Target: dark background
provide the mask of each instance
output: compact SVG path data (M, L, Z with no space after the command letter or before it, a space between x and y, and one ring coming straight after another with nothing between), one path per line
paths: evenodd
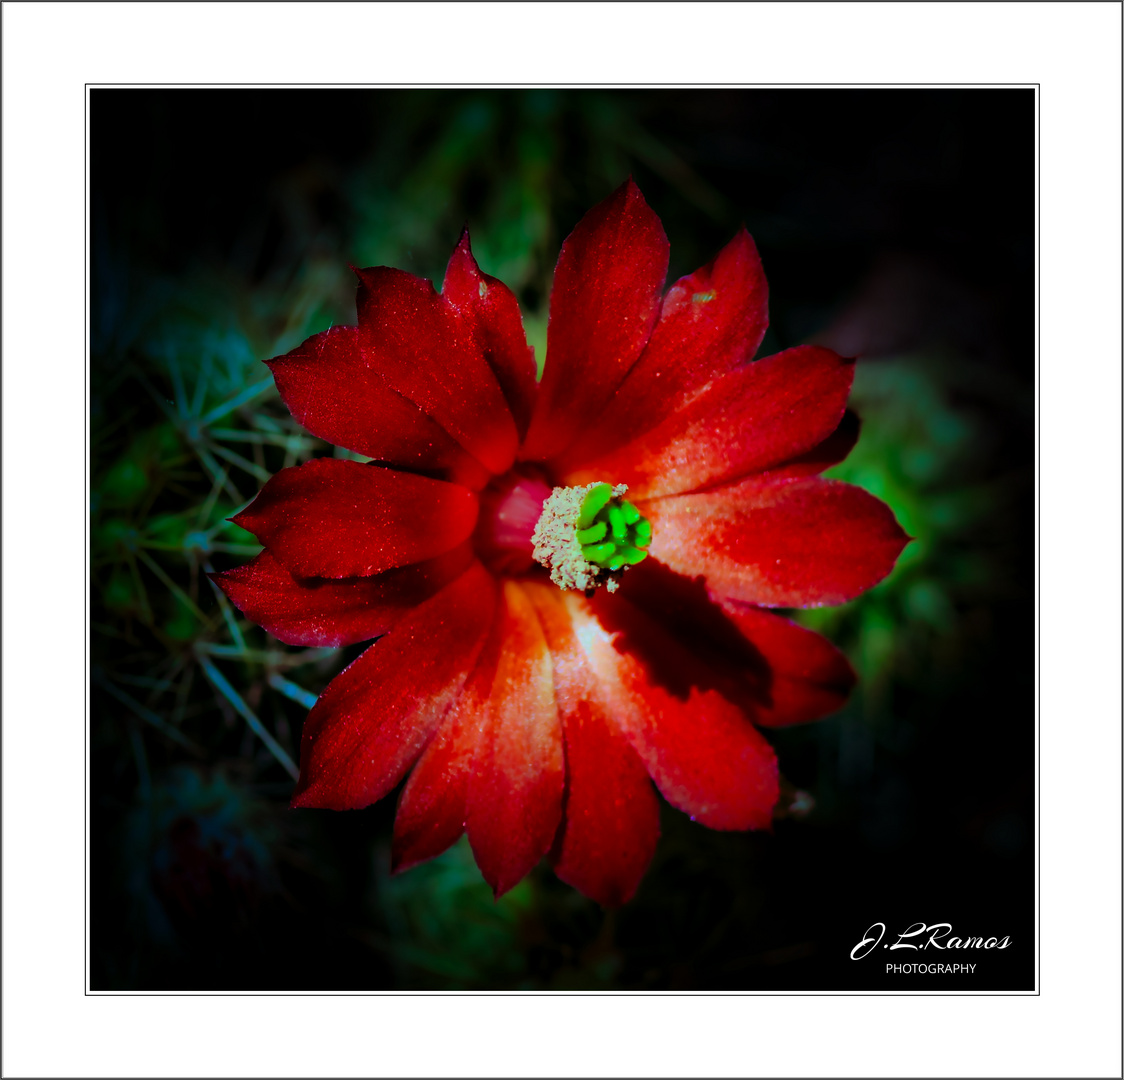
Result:
M92 382L92 978L94 989L1031 989L1034 984L1034 99L1032 90L242 91L118 89L91 92ZM715 834L664 805L660 848L635 900L608 913L556 880L544 864L497 905L462 844L428 865L391 879L388 852L394 798L358 813L290 812L283 756L295 757L307 702L357 650L292 650L223 609L202 572L244 562L256 548L227 518L278 468L332 449L300 432L278 400L261 362L334 323L354 323L354 281L346 265L395 265L437 280L465 222L482 268L516 288L541 360L550 277L560 243L582 214L632 173L672 241L671 280L707 261L743 221L756 239L769 278L771 325L762 354L813 339L860 358L853 402L865 425L858 448L833 472L887 500L914 541L889 580L848 606L798 614L846 650L862 680L844 711L816 724L771 734L785 778L815 802L811 811L779 819L772 834ZM894 936L916 922L951 922L957 935L1011 937L1004 952L905 954L905 961L975 962L974 976L885 975L886 952L851 962L850 949L880 920Z

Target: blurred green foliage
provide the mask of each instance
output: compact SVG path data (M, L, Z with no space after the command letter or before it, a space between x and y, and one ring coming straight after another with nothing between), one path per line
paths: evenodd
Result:
M697 984L740 985L809 954L802 938L775 913L779 895L768 891L772 837L710 834L664 807L664 840L638 898L620 913L603 912L541 868L496 905L464 841L426 865L392 878L387 848L393 801L350 815L292 814L285 810L304 714L318 692L359 650L298 649L283 645L238 615L205 574L243 562L261 548L229 520L278 469L338 450L308 435L289 417L262 362L333 324L354 322L353 282L346 264L398 266L441 282L445 261L467 222L480 265L515 289L541 366L552 266L562 239L584 211L635 173L673 240L673 276L691 271L746 219L783 254L808 250L791 211L764 213L738 185L720 184L690 162L687 138L668 135L655 98L585 91L522 92L389 91L346 100L354 140L346 159L317 146L272 173L248 210L238 203L218 251L185 233L169 190L180 162L165 136L146 149L147 182L125 194L126 163L95 167L91 415L91 532L95 985L470 988L664 988ZM815 796L812 819L779 825L779 839L798 845L799 829L851 826L880 755L907 755L916 730L903 720L901 692L947 699L950 684L979 677L970 660L997 630L987 619L995 603L1024 589L1025 539L1012 525L1010 505L1030 485L1029 462L1016 476L996 466L995 430L1023 432L1031 410L1025 381L969 364L962 355L922 351L858 365L853 404L864 421L859 446L831 475L859 484L889 503L914 540L891 578L849 606L798 613L846 649L863 680L843 715L776 736L783 770ZM200 130L212 131L223 104L160 96L114 103L94 92L94 141L109 145L132 108L157 132L197 110ZM830 293L776 300L768 345L788 346L784 326L826 323L853 278ZM788 175L785 154L762 152L763 176ZM891 818L902 820L897 803L874 821L872 836Z
M410 872L395 876L389 875L389 849L376 850L376 904L386 922L386 938L380 945L392 956L402 985L423 988L467 989L484 986L511 986L517 988L535 988L527 976L525 959L520 946L520 922L534 902L531 881L525 880L497 901L477 869L465 836L444 854Z
M931 702L940 702L979 677L975 660L985 657L994 629L988 614L992 605L1020 594L1019 576L1026 568L1025 538L1009 527L1012 500L1030 490L1033 478L1030 461L1014 473L992 469L997 416L1005 416L1009 427L1030 426L1033 401L1018 382L946 356L889 358L858 365L850 403L863 421L860 441L847 459L824 475L861 486L887 503L912 539L886 581L845 606L794 612L800 622L827 635L847 652L861 679L845 710L818 737L839 741L830 749L838 767L823 772L817 795L826 811L836 810L843 785L859 786L869 781L876 752L902 753L916 736L916 725L904 721L893 697L903 684Z
M862 487L886 502L912 539L887 581L846 606L802 611L799 617L807 625L854 646L853 655L868 695L893 671L918 666L917 656L940 657L942 643L962 642L959 610L978 597L980 589L1011 592L1016 565L997 566L992 551L970 543L975 531L1007 499L1011 476L988 476L979 466L988 459L988 424L996 411L1009 410L1028 423L1033 405L1012 381L982 378L979 372L954 360L913 357L858 364L850 405L864 418L860 441L847 459L824 474ZM974 410L953 401L968 390L982 398ZM943 666L958 669L958 657ZM941 679L948 676L938 668L932 672ZM1029 470L1017 479L1029 483Z

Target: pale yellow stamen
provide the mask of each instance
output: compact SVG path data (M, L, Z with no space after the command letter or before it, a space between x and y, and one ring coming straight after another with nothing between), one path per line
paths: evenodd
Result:
M578 537L578 523L584 499L589 492L601 484L596 483L583 486L556 487L543 506L543 510L532 536L534 559L550 570L551 579L559 588L577 590L589 594L602 584L612 593L618 586L619 571L610 571L587 560ZM621 498L627 490L627 485L622 484L612 487L612 497Z

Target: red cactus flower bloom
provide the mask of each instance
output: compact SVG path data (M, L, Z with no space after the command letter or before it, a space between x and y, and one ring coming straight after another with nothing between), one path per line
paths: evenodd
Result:
M635 893L658 839L658 805L651 781L672 805L713 829L768 828L778 796L777 758L759 730L812 720L840 707L855 679L846 659L825 639L765 610L846 602L885 577L907 540L888 507L862 490L817 475L850 451L858 427L845 411L854 365L823 348L802 346L750 363L766 329L767 286L753 241L744 228L710 263L663 292L670 248L660 222L631 180L584 216L562 247L552 289L546 365L539 383L514 294L476 266L466 232L453 253L440 295L428 281L388 267L358 270L358 327L334 327L270 363L283 401L311 433L373 460L321 459L281 471L237 518L266 548L251 563L216 577L240 611L288 644L341 645L379 638L320 695L304 726L295 807L360 808L387 795L407 776L394 822L393 861L399 870L437 855L466 832L478 865L498 896L513 886L547 853L559 877L604 905L622 904Z

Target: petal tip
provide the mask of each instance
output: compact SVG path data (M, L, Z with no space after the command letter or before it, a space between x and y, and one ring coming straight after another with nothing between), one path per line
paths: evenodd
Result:
M313 796L311 796L307 788L299 788L294 792L289 805L291 809L301 809L318 808Z
M726 248L732 248L735 244L739 247L747 247L756 254L756 245L752 235L749 231L746 223L742 220L728 244Z
M324 809L337 811L361 808L350 804L338 798L331 798L330 793L323 784L311 779L305 780L303 768L302 773L289 804L291 809Z
M492 884L490 881L489 883L492 887L493 895L493 903L496 903L515 886L518 882Z
M637 204L652 214L659 226L661 236L666 240L666 235L658 218L652 210L641 190L631 175L626 180L606 198L602 201L601 206L609 206L618 202L626 208L632 204Z
M322 780L311 774L308 763L305 759L307 754L307 748L302 753L302 758L299 775L289 805L291 809L323 809L340 810L350 808L339 800L330 798Z

